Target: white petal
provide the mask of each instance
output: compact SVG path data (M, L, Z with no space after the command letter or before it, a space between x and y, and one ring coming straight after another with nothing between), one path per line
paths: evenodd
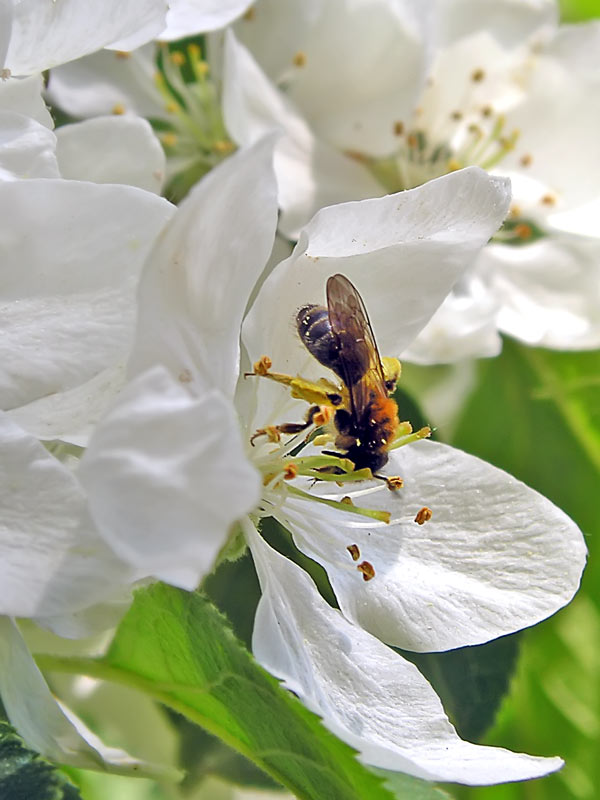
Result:
M338 736L360 751L360 760L377 767L404 772L429 780L453 781L474 785L483 785L537 777L559 769L563 762L558 758L547 759L515 753L503 749L475 745L461 740L447 718L435 692L415 667L364 631L349 623L320 597L312 580L296 565L274 551L255 534L248 531L263 593L258 607L253 638L253 650L258 661L276 676L312 710L322 716L324 724Z
M186 373L189 390L194 391L196 377L201 375L199 385L202 392L207 381L227 395L232 395L239 373L239 340L241 321L253 287L264 268L272 248L277 220L276 186L272 168L273 138L268 138L234 155L209 173L188 195L158 241L146 265L139 292L140 309L136 342L130 364L131 374L136 374L157 363L167 366L174 378Z
M438 47L446 46L459 39L481 30L489 30L503 47L518 48L530 40L553 29L557 21L558 12L556 3L552 0L494 0L493 2L476 0L442 0L437 4L436 25L436 43Z
M0 109L8 111L13 111L33 119L51 130L55 125L42 97L42 92L44 83L42 75L34 75L26 78L10 78L6 80L0 80Z
M1 452L0 465L0 491L2 498L3 512L0 530L0 613L15 616L52 616L78 611L113 595L115 586L127 583L129 574L99 539L87 516L85 498L81 488L69 470L50 455L40 443L14 425L5 415L0 415Z
M125 50L137 47L158 35L164 26L166 7L164 0L131 0L125 5L117 0L106 0L100 4L92 0L62 0L56 3L39 3L35 0L21 0L15 6L11 39L5 65L15 75L24 75L41 71L85 55L108 45Z
M509 188L475 167L442 177L412 190L389 196L322 209L306 228L292 256L273 271L266 280L244 323L243 340L252 361L264 354L271 355L275 371L294 373L307 368L307 353L291 328L298 308L307 303L323 303L326 279L340 271L354 282L364 298L382 355L400 355L429 320L450 290L503 219L509 199ZM318 363L312 359L313 374L321 374ZM258 419L259 426L266 424L266 419ZM283 389L274 385L280 396Z
M122 392L116 406L96 429L81 464L81 478L88 492L90 509L101 533L118 554L141 572L191 590L211 569L233 523L256 504L260 495L260 478L245 456L233 405L217 390L209 388L196 399L184 388L186 376L176 383L162 367L155 367L132 381Z
M62 391L45 396L7 412L9 417L20 426L40 440L50 441L58 439L81 447L85 447L95 426L112 404L125 381L125 363L119 363L103 370L86 382L71 389Z
M238 17L252 4L252 0L171 0L169 10L167 14L167 28L158 36L162 40L170 41L188 36L218 29L224 27Z
M52 103L75 117L87 117L101 115L133 113L151 119L169 118L164 99L156 87L155 78L157 71L155 63L156 47L150 44L128 53L103 50L68 64L54 68L50 73L47 95Z
M31 118L9 111L0 111L0 180L10 180L26 178L59 178L59 172L55 154L56 146L56 138L53 132Z
M552 44L535 55L532 68L523 71L522 82L526 90L522 103L506 114L507 130L518 129L520 133L515 150L498 165L503 170L519 170L551 187L552 206L545 206L545 211L578 205L599 197L597 177L600 171L600 143L595 131L600 114L600 83L597 66L594 70L590 69L586 60L596 59L600 43L600 21L586 25L574 26L560 33ZM521 167L520 161L524 154L528 156L528 167Z
M166 160L163 150L149 123L144 119L128 115L122 116L99 117L74 124L61 126L57 131L57 154L62 178L100 183L120 183L138 187L159 194L164 180Z
M284 3L263 0L255 5L252 16L239 21L235 31L268 75L276 84L285 86L286 93L296 105L319 139L340 150L352 150L377 155L387 155L397 147L394 123L409 118L425 79L426 46L424 41L423 20L427 13L425 5L405 0L372 0L367 4L341 0L319 3L296 0ZM299 54L300 65L294 60Z
M120 772L143 774L144 764L118 748L107 747L71 712L61 706L52 695L46 682L29 652L21 635L13 621L6 617L0 617L0 693L10 721L29 747L48 758L61 763L88 769L117 768Z
M489 270L492 277L492 289L500 306L497 326L504 332L531 345L571 350L596 348L600 346L600 240L566 235L539 240L527 246L513 247L497 245L487 248L481 256L481 267Z
M278 141L275 152L275 168L277 176L279 204L282 210L279 229L291 238L296 238L300 229L320 207L343 201L381 195L382 188L363 165L337 151L334 147L318 140L289 100L267 78L246 48L228 31L226 36L223 93L223 110L227 129L238 144L250 144L274 129L281 130L285 133Z
M497 320L498 302L490 288L480 277L475 266L472 273L459 281L429 322L403 354L403 360L420 364L429 364L452 363L469 358L491 357L497 355L501 350L502 342L497 330Z
M501 470L447 445L424 441L393 451L385 473L401 475L405 487L392 494L385 486L365 493L360 484L346 492L357 506L383 508L391 512L392 524L373 523L335 509L290 497L276 516L292 533L299 548L325 566L344 615L390 645L418 651L444 650L483 642L540 622L570 601L578 587L587 553L581 532L570 518L544 497ZM360 558L373 564L376 577L365 583L346 549L351 544L359 546ZM432 509L434 518L420 526L413 520L423 506Z
M135 285L144 259L155 237L174 208L166 200L132 187L93 184L73 181L33 180L0 183L0 203L3 209L0 226L5 262L2 284L2 325L0 383L0 407L8 409L81 385L121 360L133 333Z

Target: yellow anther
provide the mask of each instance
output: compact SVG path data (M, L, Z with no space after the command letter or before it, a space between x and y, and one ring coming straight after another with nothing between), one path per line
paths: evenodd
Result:
M293 58L293 64L297 67L301 67L305 66L306 62L306 54L302 51L298 51Z
M393 130L395 135L398 136L402 136L404 132L404 123L401 121L397 121L394 123Z
M184 65L186 61L185 55L180 51L172 51L169 56L171 61L175 66L180 67Z
M403 488L404 484L404 480L399 476L393 476L385 478L387 486L391 491L395 491Z
M165 110L169 113L176 113L179 107L178 104L173 101L169 101L165 106Z
M397 436L402 436L411 434L413 432L413 428L409 420L400 422L398 427Z
M530 225L526 223L519 223L514 229L514 235L519 239L525 241L531 238L533 234L533 231Z
M448 173L449 172L460 170L463 166L459 160L455 158L448 159L447 166Z
M493 107L489 105L485 105L481 110L481 113L483 117L487 118L493 115Z
M529 154L525 154L520 158L520 162L521 166L526 167L530 166L533 160L531 155Z
M454 110L450 115L452 120L458 121L462 120L463 116L462 112L458 110Z
M178 140L177 135L173 132L163 132L160 137L163 145L168 148L172 148L176 147Z
M126 110L125 106L122 103L118 103L113 106L112 110L112 114L115 115L121 115L125 114Z
M349 506L354 506L354 502L350 496L344 496L339 502Z
M424 426L416 432L416 436L420 439L423 439L428 438L431 436L432 430L429 426Z
M284 480L291 480L297 477L298 473L298 467L293 463L289 463L285 465L283 473Z
M512 204L509 210L509 215L513 218L518 218L522 215L522 211L521 207L516 204Z
M117 59L121 60L125 60L130 58L131 56L131 52L127 51L122 51L116 50L118 51L114 51L114 54Z
M540 202L544 205L550 206L554 206L556 203L556 197L549 193L547 194L546 194L542 197Z
M242 19L246 21L250 21L254 19L256 14L255 7L251 5L244 14L242 18Z
M195 59L199 59L201 56L201 49L199 45L195 43L190 43L187 48L188 53L191 58Z
M414 520L417 524L422 525L428 521L432 519L433 513L431 509L427 507L422 507L418 512Z
M254 374L261 376L265 376L268 372L272 366L272 361L269 356L263 355L258 361L253 364L253 368Z
M354 561L358 561L360 557L360 551L357 545L353 544L346 547L351 556Z
M367 561L364 561L357 565L357 569L363 574L364 581L370 581L375 575L375 571L371 563Z
M474 82L482 82L485 77L485 72L483 69L479 68L475 70L474 70L471 75L471 80Z
M212 146L214 151L219 154L228 154L234 149L235 145L231 141L227 140L216 140Z

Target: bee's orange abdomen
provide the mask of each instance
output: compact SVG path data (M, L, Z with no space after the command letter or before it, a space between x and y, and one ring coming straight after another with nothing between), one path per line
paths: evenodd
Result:
M390 397L386 397L382 395L375 398L370 402L368 407L371 424L376 432L376 438L380 441L384 439L388 445L395 437L399 426L398 407L394 399Z

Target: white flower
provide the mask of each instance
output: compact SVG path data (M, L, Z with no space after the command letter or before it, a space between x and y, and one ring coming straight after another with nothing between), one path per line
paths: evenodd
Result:
M383 353L400 353L424 325L504 217L509 199L507 183L472 167L399 195L323 209L302 231L295 251L260 283L276 230L276 185L270 168L273 142L269 139L233 156L208 175L181 205L151 253L140 287L138 329L129 368L131 380L93 436L80 468L94 522L117 554L136 569L188 589L194 588L241 528L252 551L263 589L253 642L256 656L324 718L325 724L360 750L366 762L432 778L485 784L530 777L556 769L561 763L461 743L427 682L380 641L415 650L445 649L484 641L537 622L568 602L577 587L586 552L578 527L547 500L501 471L445 445L423 441L391 451L388 470L404 477L404 488L394 493L376 482L316 483L304 452L291 454L303 437L249 441L258 427L301 420L306 404L289 398L286 387L257 377L242 379L247 365L267 352L277 370L313 380L324 372L292 331L294 314L303 303L322 301L325 279L341 271L361 287ZM342 611L329 608L300 569L270 549L260 536L260 518L272 515L290 531L298 548L324 565ZM424 505L433 509L433 519L420 526L414 518ZM365 563L352 560L357 550L375 573L365 582Z
M169 10L167 14L167 25L158 38L165 41L169 41L221 28L227 25L246 11L251 4L253 0L171 0L169 4Z
M0 695L10 720L30 747L59 762L98 769L105 763L128 774L138 772L141 764L122 751L105 747L74 715L57 703L31 656L11 616L28 617L62 636L81 637L114 625L129 603L130 587L138 577L130 567L117 559L96 532L87 512L85 496L74 475L30 435L21 430L4 414L0 414L0 491L3 512L0 523Z
M0 371L0 407L30 432L43 439L61 438L83 445L90 429L120 384L135 319L135 290L141 266L160 228L175 209L165 200L134 185L117 185L116 179L155 190L160 187L165 158L146 120L101 118L63 127L56 135L48 126L48 121L41 112L41 79L33 77L0 86L0 193L3 211L0 223L4 262L0 291L2 355Z
M57 2L40 3L35 0L5 0L0 11L1 34L0 43L0 68L7 74L18 76L36 73L108 46L118 49L133 49L156 37L164 27L167 8L166 0L130 0L125 4L112 0L99 4L91 0L61 0Z
M555 3L550 0L474 4L468 0L441 0L427 7L421 2L383 0L366 6L341 0L276 4L259 0L252 15L237 22L235 32L250 50L228 35L224 76L224 116L229 133L239 145L251 142L275 126L285 131L276 154L283 231L294 237L319 206L414 187L459 167L474 164L512 178L513 198L509 221L414 344L404 356L422 363L457 360L467 355L495 355L501 347L500 330L531 344L565 349L592 348L600 345L600 243L596 221L600 198L596 177L600 164L600 148L596 131L600 108L598 69L600 22L557 28Z

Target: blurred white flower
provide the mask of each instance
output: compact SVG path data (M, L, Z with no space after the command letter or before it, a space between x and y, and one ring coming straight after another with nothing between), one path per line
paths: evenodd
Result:
M248 144L274 127L284 130L276 156L283 231L294 237L319 206L411 188L463 166L475 165L512 178L513 196L509 219L404 356L420 363L451 362L470 355L496 355L501 347L500 330L529 344L564 349L594 348L600 346L600 241L596 222L600 199L596 176L600 167L600 144L595 132L600 114L599 23L557 27L557 5L551 0L476 2L469 0L441 0L427 5L415 0L380 0L363 6L346 0L278 3L262 0L237 24L225 43L224 106L226 128L238 144Z
M303 418L302 402L290 399L284 387L258 378L241 378L248 362L268 352L276 369L315 380L323 370L289 329L297 307L321 299L326 277L341 270L361 287L383 352L401 352L424 325L504 217L509 201L508 183L473 168L442 177L419 188L389 197L322 209L302 231L294 252L267 276L247 311L272 247L277 217L277 191L271 164L273 142L269 138L227 160L204 179L183 202L150 255L140 286L138 328L129 367L130 381L95 432L79 469L97 529L119 556L138 571L191 590L242 532L254 556L263 590L254 636L254 653L370 763L433 779L486 783L534 777L556 769L561 763L463 743L450 725L434 692L418 671L378 641L414 650L439 650L481 642L537 622L567 603L576 589L586 556L582 536L573 522L547 500L501 471L445 445L422 441L391 451L389 469L405 478L397 494L374 482L313 483L314 473L296 450L304 438L250 442L255 429ZM272 550L260 536L261 518L272 516L290 531L298 548L325 567L341 610L330 609L302 570ZM435 516L425 525L416 524L415 515L427 505ZM356 550L375 573L365 582L364 561L356 567Z

